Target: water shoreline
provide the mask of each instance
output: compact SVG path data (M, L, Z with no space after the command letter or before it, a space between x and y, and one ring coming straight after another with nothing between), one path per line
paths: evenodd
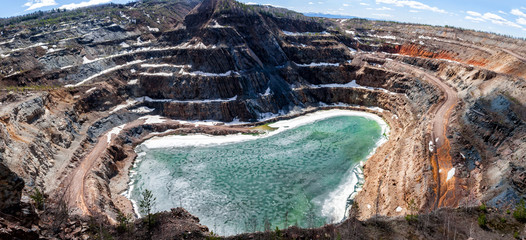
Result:
M390 129L386 121L381 117L375 113L353 109L325 109L323 108L301 114L295 114L289 118L282 116L265 120L266 124L276 119L279 121L269 124L270 127L274 127L279 129L256 136L239 134L221 135L194 134L188 135L172 135L160 137L155 137L148 139L137 145L134 149L138 156L132 164L134 169L141 160L141 154L145 154L138 149L144 147L149 149L156 148L164 148L188 146L206 146L212 144L228 144L237 142L248 141L272 136L281 132L318 121L334 117L343 116L347 116L364 117L368 119L373 120L381 127L381 135L374 148L369 152L368 156L359 163L349 169L349 174L335 190L341 189L343 186L347 190L352 185L352 192L345 197L346 204L343 214L344 218L333 223L341 222L348 217L350 203L362 188L364 180L362 168L365 161L369 159L383 143L387 142ZM133 185L135 173L130 167L129 174L128 188L123 194L132 204L134 213L140 217L137 204L131 197L131 193L135 187ZM357 180L353 183L353 176ZM377 112L382 113L382 111Z

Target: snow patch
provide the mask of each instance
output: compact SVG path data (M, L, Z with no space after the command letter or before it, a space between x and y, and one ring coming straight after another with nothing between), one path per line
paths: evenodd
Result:
M138 102L135 100L127 100L125 104L123 104L116 106L111 112L110 110L110 114L114 113L122 109L123 109L127 108L136 104Z
M183 75L198 76L218 77L222 77L231 76L232 74L236 75L240 75L239 72L233 71L231 70L224 73L211 73L199 71L189 72L187 72L183 69L182 68L179 72L179 74Z
M154 108L150 108L143 106L144 107L140 107L136 109L131 110L131 112L138 113L147 113L151 112L155 110Z
M1 42L0 41L0 45L3 45L14 42L15 38L13 38L7 41Z
M147 26L148 30L151 32L159 32L160 31L159 28L152 28L149 26Z
M64 86L66 87L76 87L81 85L95 78L111 72L114 71L121 69L125 67L137 64L144 62L144 60L137 60L135 61L129 62L125 64L116 66L102 71L87 78L80 82L75 84L70 84Z
M92 87L94 88L90 88L90 89L86 91L87 94L97 89L97 87Z
M233 97L228 99L215 99L195 100L184 100L164 99L153 99L147 96L138 98L137 97L136 101L141 102L164 102L183 103L206 103L223 102L236 101L237 99L237 95Z
M360 85L356 83L356 80L352 80L351 82L344 84L327 84L313 85L309 85L310 88L355 88L373 90L378 90L391 94L395 95L398 94L394 92L390 92L388 89L369 87Z
M326 32L327 31L319 32L294 32L286 31L282 30L283 33L288 36L304 36L321 35L330 35L330 33Z
M403 209L399 206L394 210L397 212L401 212Z
M190 65L184 65L166 64L140 64L141 68L160 68L165 67L182 68L186 67L190 68L192 66Z
M138 84L138 79L132 79L134 80L130 80L128 83L128 85L134 85Z
M455 173L455 168L451 168L448 172L446 181L448 181L452 178L454 177Z
M144 73L140 73L139 75L146 76L157 76L170 77L175 75L172 73L159 72L155 73L150 73L142 72Z
M138 119L145 120L145 123L143 124L156 124L163 123L167 120L163 117L158 115L150 115L142 117L141 117Z
M387 36L374 35L370 35L368 36L382 39L388 39L395 40L398 39L394 36L386 35Z
M97 61L96 59L94 60L92 60L88 59L85 55L83 58L83 64L87 64Z
M212 28L226 28L226 26L221 25L215 20L214 20L210 23L209 27Z
M269 96L271 94L271 90L270 87L268 87L265 92L264 94L260 94L260 96Z
M107 143L110 144L112 139L112 136L115 135L117 136L124 128L127 125L125 124L119 126L114 128L108 132L106 136L107 138Z
M301 67L310 67L327 66L340 66L340 64L338 63L329 63L321 62L317 63L313 62L314 63L306 64L302 64L294 63L298 66Z

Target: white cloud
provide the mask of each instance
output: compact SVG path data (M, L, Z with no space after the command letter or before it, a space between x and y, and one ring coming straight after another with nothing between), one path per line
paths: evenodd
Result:
M371 5L370 4L366 3L360 3L360 5L367 6Z
M387 14L372 14L372 15L380 17L391 17L391 15Z
M60 9L65 9L69 10L88 6L101 4L110 2L112 0L91 0L87 1L78 3L66 4L61 6Z
M350 5L348 4L343 4L344 7L348 7Z
M421 11L415 10L409 10L409 12L414 13L418 13Z
M524 25L526 25L526 19L524 18L518 18L516 22L519 24Z
M525 13L518 9L513 9L511 12L511 14L521 17L526 17L526 13Z
M310 5L311 5L315 4L312 2L307 3Z
M466 11L466 13L470 16L466 16L465 18L474 22L484 22L488 21L494 24L496 24L504 26L508 26L517 28L524 29L523 27L516 23L506 19L496 14L487 12L483 14L477 12L471 11ZM517 11L519 10L517 9L513 9ZM512 11L512 14L514 14L514 11ZM519 13L517 12L515 11L515 13ZM518 19L517 22L519 21Z
M504 15L509 15L507 13L501 10L498 11L498 12Z
M393 10L392 8L385 7L374 9L380 11Z
M477 17L482 17L482 14L477 12L471 11L467 11L466 13L472 16Z
M436 7L432 7L423 3L417 1L405 0L376 0L376 3L379 4L381 3L394 5L399 7L403 7L406 6L414 9L425 10L431 11L439 13L448 13L444 10L440 9Z
M467 16L464 18L475 22L485 22L486 20L482 18L478 17Z
M56 0L29 0L28 2L23 5L29 8L25 9L27 10L25 11L32 10L44 7L57 5L58 4L54 1Z

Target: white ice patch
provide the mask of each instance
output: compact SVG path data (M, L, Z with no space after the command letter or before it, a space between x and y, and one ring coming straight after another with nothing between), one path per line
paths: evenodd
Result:
M448 172L446 181L447 181L454 177L455 173L455 168L451 168Z
M62 48L59 49L55 48L49 48L47 51L48 55L50 53L58 52L66 49Z
M184 65L166 64L141 64L141 68L160 68L164 67L181 68L185 68L185 67L189 68L192 66L190 65Z
M47 44L43 43L36 43L36 44L28 46L29 47L25 47L16 49L14 49L7 52L16 52L32 48L45 46Z
M94 88L90 88L90 89L86 91L87 94L97 89L97 87L92 87Z
M123 104L116 106L111 112L110 110L110 114L114 113L122 109L123 109L127 108L136 104L138 102L135 100L129 100L131 99L127 100L125 104Z
M160 31L159 28L152 28L149 26L147 26L148 30L151 32L159 32Z
M401 212L403 209L399 206L394 210L397 212Z
M374 111L381 113L385 111L383 108L377 107L366 107L366 108L371 110Z
M387 36L373 35L368 35L371 37L383 39L388 39L395 40L398 39L394 36L386 35Z
M0 45L3 45L14 42L15 38L13 38L7 41L1 42L0 41Z
M119 45L123 48L127 48L131 46L125 42L123 42Z
M151 112L155 110L154 108L150 108L143 106L144 107L140 107L136 109L131 110L131 112L138 113L147 113Z
M352 35L355 35L355 32L350 30L345 30L345 33Z
M215 20L214 20L210 23L209 27L212 28L226 28L226 27L221 25Z
M282 31L285 35L292 36L305 36L322 35L329 35L331 34L325 31L321 32L298 32Z
M106 136L107 138L107 143L110 144L112 139L113 135L117 136L124 128L126 125L127 124L122 124L124 125L121 125L112 129L112 130L108 132Z
M228 99L214 99L194 100L184 100L164 99L153 99L149 97L145 96L145 97L136 98L136 101L143 102L164 102L183 103L206 103L223 102L236 101L237 99L237 95L233 97Z
M145 76L156 76L169 77L174 76L174 73L159 72L155 73L151 73L143 72L144 73L140 73L140 75Z
M271 94L271 90L270 87L268 87L265 92L264 94L259 94L262 96L269 96Z
M125 64L116 66L102 71L87 78L80 82L75 84L70 84L64 86L66 87L76 87L81 85L95 78L111 72L114 71L121 69L125 67L137 64L144 62L144 60L137 60L135 61L129 62Z
M85 55L83 58L83 64L88 64L96 61L98 60L92 60L88 59Z
M130 80L128 83L128 85L134 85L138 84L138 79L132 79L134 80Z
M314 63L306 64L301 64L295 63L297 66L302 67L311 67L328 66L333 66L337 67L340 66L340 63L332 63L318 62L320 63L312 62Z
M394 95L398 94L394 92L390 92L389 90L382 88L378 88L363 86L356 83L356 80L352 80L351 82L343 84L327 84L313 85L309 85L310 88L355 88L373 90L378 90Z
M224 73L211 73L199 71L189 72L187 72L183 69L182 68L179 72L179 74L183 75L198 76L218 77L222 77L231 76L232 74L236 75L240 75L238 72L234 71L231 70Z
M167 120L164 117L156 115L149 115L147 116L141 117L138 119L145 120L145 123L143 124L156 124L163 123Z

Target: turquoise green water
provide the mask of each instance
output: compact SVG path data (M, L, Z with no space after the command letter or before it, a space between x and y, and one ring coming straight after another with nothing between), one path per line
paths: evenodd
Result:
M296 224L303 227L317 227L329 222L340 221L344 215L347 198L357 181L352 169L365 159L376 146L382 135L381 128L377 122L363 117L341 116L322 120L295 128L270 136L242 142L210 146L180 147L157 149L148 149L142 145L137 148L139 155L132 179L131 199L137 201L141 192L145 189L151 190L156 198L154 210L159 211L181 206L200 219L202 223L216 233L226 235L263 230L267 226L273 229Z

